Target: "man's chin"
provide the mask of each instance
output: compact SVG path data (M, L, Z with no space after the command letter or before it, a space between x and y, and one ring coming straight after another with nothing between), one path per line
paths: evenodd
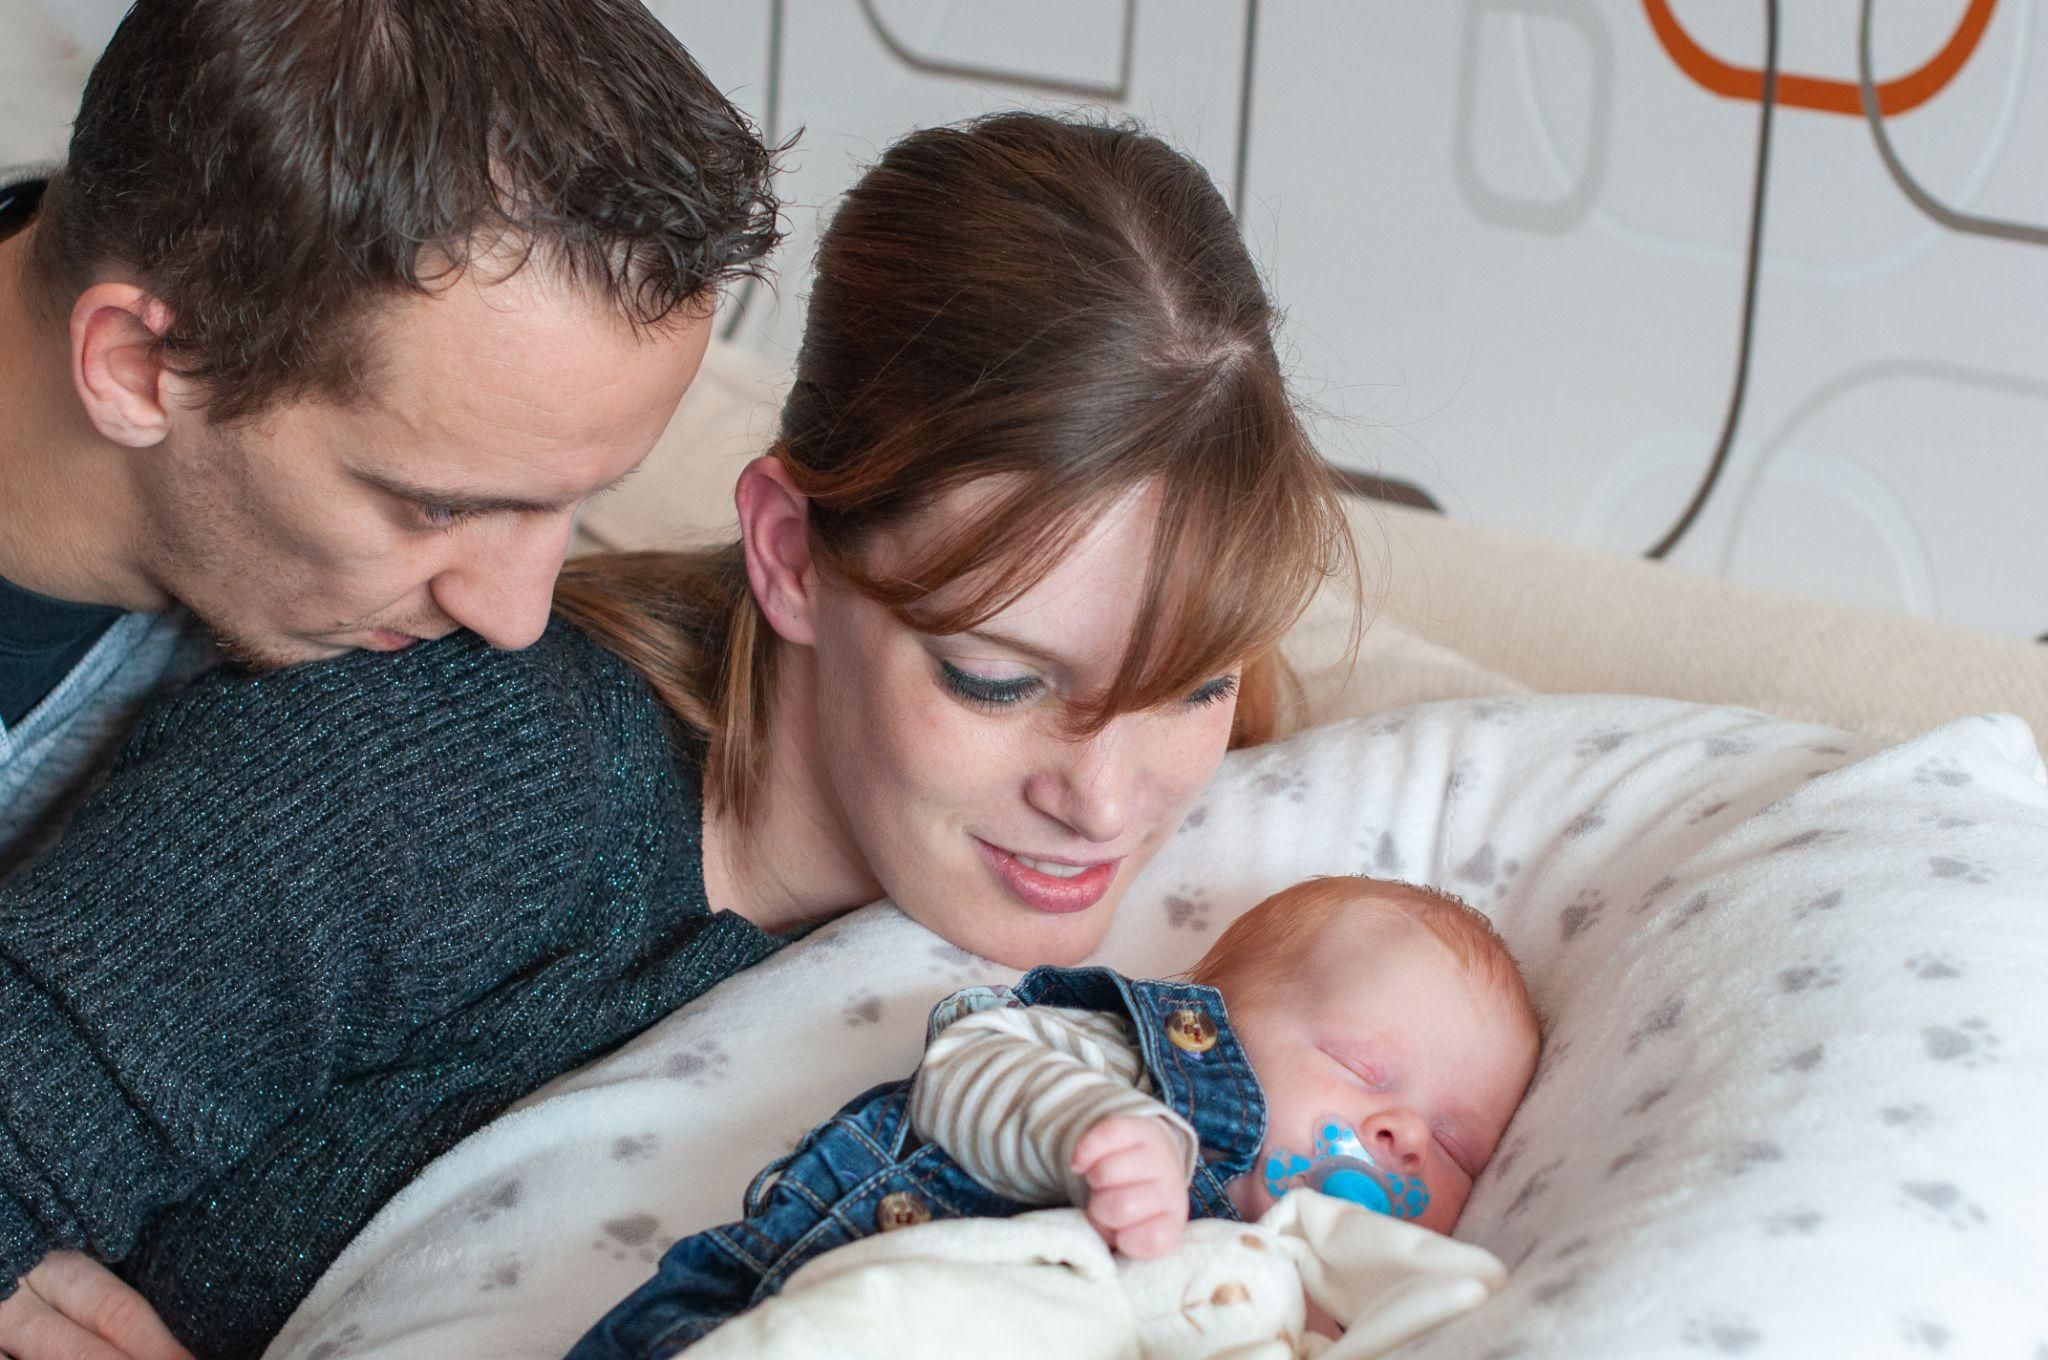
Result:
M337 645L317 643L289 637L262 637L234 632L212 624L207 624L215 646L227 660L244 669L259 673L268 673L318 661L333 659L355 649Z

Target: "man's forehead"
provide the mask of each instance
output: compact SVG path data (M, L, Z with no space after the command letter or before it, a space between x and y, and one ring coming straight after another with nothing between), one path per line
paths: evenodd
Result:
M578 498L616 480L640 462L671 417L702 357L710 322L688 321L635 333L580 303L553 315L538 307L515 315L497 306L463 305L451 294L403 299L378 318L373 362L354 400L337 412L337 434L357 461L426 485L470 478L479 492L492 490L541 501ZM516 277L494 287L517 287Z
M485 418L507 427L545 428L551 420L574 425L610 410L646 410L673 402L687 384L708 337L708 318L637 329L578 289L526 285L530 270L483 289L464 279L435 294L405 296L381 310L372 322L374 366L365 385L366 394L412 421L427 426L442 412L460 411L465 419Z

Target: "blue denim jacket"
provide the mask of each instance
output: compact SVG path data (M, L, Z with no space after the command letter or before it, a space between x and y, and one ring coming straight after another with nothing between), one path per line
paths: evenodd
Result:
M764 1168L745 1193L744 1219L682 1239L666 1252L654 1277L610 1312L577 1343L568 1360L657 1360L680 1351L734 1315L774 1295L797 1268L825 1251L882 1231L939 1218L1008 1217L1042 1206L1006 1199L976 1182L940 1147L919 1141L908 1118L911 1079L870 1089L806 1136L793 1152ZM1214 989L1190 984L1129 980L1107 969L1041 967L1010 989L973 989L992 1004L1058 1006L1120 1013L1130 1019L1155 1097L1191 1123L1202 1147L1190 1187L1190 1216L1236 1219L1224 1187L1251 1168L1265 1137L1264 1095ZM963 992L934 1010L935 1029L973 1008Z

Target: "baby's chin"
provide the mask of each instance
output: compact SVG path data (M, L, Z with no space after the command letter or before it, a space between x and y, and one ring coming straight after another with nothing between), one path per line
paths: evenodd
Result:
M1263 1217L1276 1201L1263 1185L1257 1172L1253 1171L1238 1177L1226 1184L1224 1193L1242 1221L1253 1222Z

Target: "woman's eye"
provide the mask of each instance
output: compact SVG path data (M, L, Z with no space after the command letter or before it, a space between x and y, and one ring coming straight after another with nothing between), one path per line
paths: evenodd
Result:
M957 697L970 704L992 710L1016 705L1036 694L1042 686L1036 677L1027 676L1008 679L992 679L974 675L942 660L939 665L942 683Z
M1187 702L1192 706L1206 706L1226 700L1236 693L1239 681L1237 675L1227 675L1215 679L1201 686L1190 694Z

